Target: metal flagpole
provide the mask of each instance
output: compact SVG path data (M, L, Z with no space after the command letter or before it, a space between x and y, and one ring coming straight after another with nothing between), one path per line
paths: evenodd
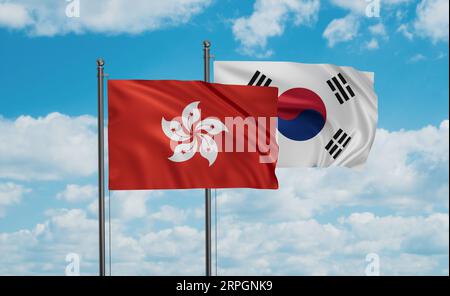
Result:
M97 59L98 95L98 173L98 200L99 222L99 276L105 276L105 185L104 178L105 174L104 159L104 64L105 64L102 58Z
M205 249L206 276L212 276L212 266L211 245L212 238L211 231L211 189L205 189ZM204 60L204 82L210 82L210 51L211 43L206 40L203 42Z

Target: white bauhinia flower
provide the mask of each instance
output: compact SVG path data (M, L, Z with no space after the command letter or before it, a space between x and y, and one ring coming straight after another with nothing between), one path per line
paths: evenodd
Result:
M163 117L161 123L163 132L169 139L178 143L174 149L174 153L168 159L174 162L183 162L192 158L198 150L201 156L208 160L210 166L214 163L218 155L218 147L216 142L213 137L223 132L228 132L227 128L220 120L210 117L201 120L201 113L198 106L201 102L197 101L186 106L183 111L181 119L178 118L168 121Z
M186 143L182 143L176 146L174 150L174 154L168 159L174 162L183 162L188 160L192 158L197 151L197 140L195 137L192 142Z
M169 121L168 121L163 118L162 121L162 128L167 137L174 141L186 141L190 139L190 135L184 131L184 130L181 123L175 120Z
M184 126L188 131L192 131L192 127L194 123L200 120L200 111L198 108L198 106L200 102L194 102L185 107L182 113L182 121Z

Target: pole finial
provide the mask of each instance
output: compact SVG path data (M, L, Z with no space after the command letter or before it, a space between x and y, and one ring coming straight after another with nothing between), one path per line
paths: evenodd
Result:
M103 67L105 63L103 59L104 58L98 58L97 60L97 64L99 67Z
M211 46L211 42L209 40L205 40L204 42L203 40L203 46L206 48L210 48Z

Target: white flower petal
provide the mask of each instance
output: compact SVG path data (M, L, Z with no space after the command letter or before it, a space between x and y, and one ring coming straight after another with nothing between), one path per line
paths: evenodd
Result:
M183 162L188 160L192 158L195 154L197 150L197 146L198 146L196 137L192 142L188 143L183 143L176 146L174 150L174 154L168 159L174 162Z
M186 130L191 131L193 130L192 125L200 119L200 110L198 109L199 101L192 103L185 107L182 113L182 120L183 124L186 129Z
M201 137L200 152L201 156L205 158L209 161L209 166L211 166L215 161L218 155L218 148L216 143L214 139L211 137L207 135L203 134L200 135L200 139Z
M180 122L176 120L168 121L163 118L162 119L161 123L163 131L167 137L174 141L184 141L189 140L190 136L185 133L182 126Z
M201 121L196 127L196 131L204 130L205 131L211 135L216 135L223 131L228 132L227 128L220 120L209 117Z

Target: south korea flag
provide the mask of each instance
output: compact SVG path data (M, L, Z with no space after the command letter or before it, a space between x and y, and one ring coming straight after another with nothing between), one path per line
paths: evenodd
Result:
M262 87L273 86L278 87L279 91L278 116L278 134L279 154L278 167L321 167L336 166L357 167L363 165L366 161L375 137L378 117L378 100L374 88L374 73L359 71L351 67L342 67L326 64L306 64L286 62L214 62L214 81L218 83L231 84L242 84Z

